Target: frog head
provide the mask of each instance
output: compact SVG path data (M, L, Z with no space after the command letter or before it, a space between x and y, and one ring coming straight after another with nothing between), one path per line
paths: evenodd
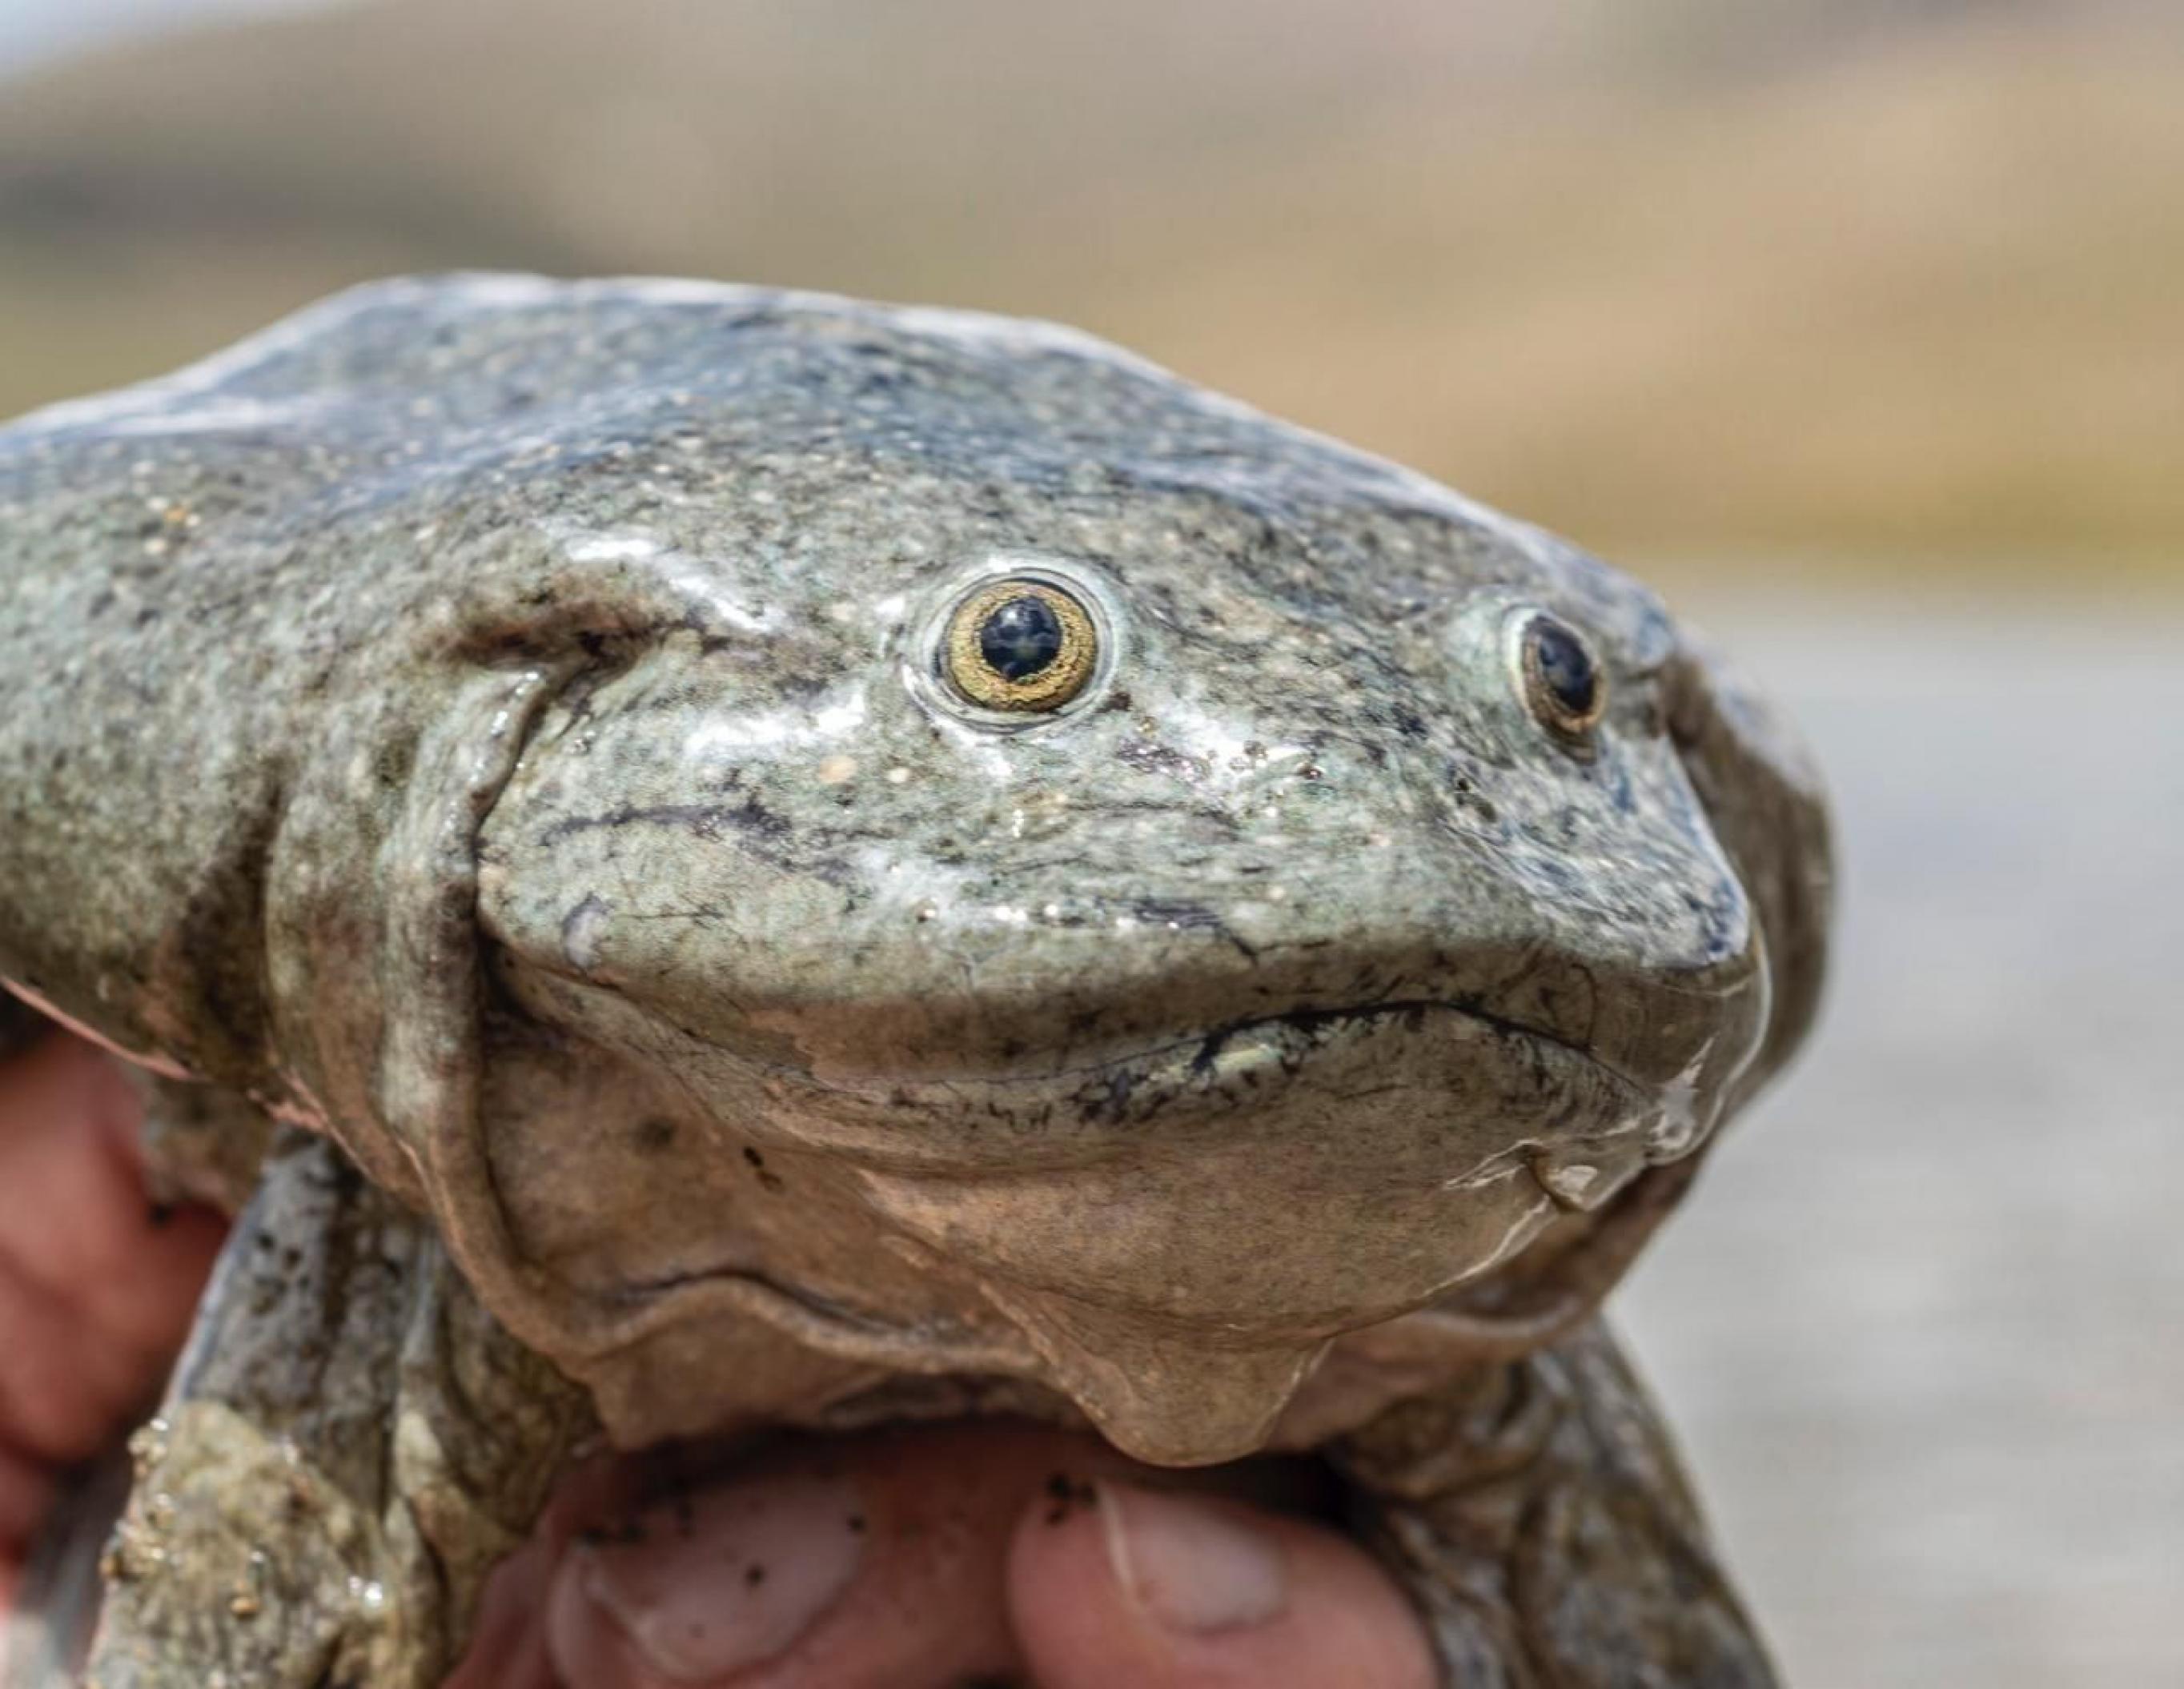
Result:
M755 1402L838 1400L890 1372L1028 1379L1073 1402L1123 1447L1161 1461L1219 1459L1258 1445L1338 1335L1440 1306L1481 1307L1533 1256L1576 1264L1790 1054L1813 1014L1826 923L1827 849L1818 784L1780 724L1639 586L1573 547L1391 465L1256 414L1073 334L985 319L710 290L658 302L639 379L571 381L448 499L448 577L465 583L440 663L493 707L451 714L414 779L431 800L389 861L410 873L417 930L391 966L415 973L468 946L481 960L460 991L398 997L381 1045L381 1103L488 1303L593 1385L625 1435L704 1429ZM505 752L488 782L457 778L491 731ZM597 340L638 303L603 293Z

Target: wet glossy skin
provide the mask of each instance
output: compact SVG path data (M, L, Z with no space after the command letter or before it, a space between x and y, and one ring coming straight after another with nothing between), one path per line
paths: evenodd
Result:
M158 1070L209 1081L338 1140L377 1182L428 1211L486 1307L582 1383L623 1440L838 1413L901 1373L995 1377L1153 1460L1201 1462L1347 1429L1373 1403L1311 1380L1330 1341L1483 1285L1543 1234L1572 1263L1645 1171L1691 1154L1802 1034L1819 971L1826 867L1817 789L1780 730L1684 640L1653 595L1557 540L1059 330L735 288L480 279L391 285L346 296L169 384L41 414L0 436L0 979ZM949 680L949 620L968 597L1017 580L1064 592L1099 636L1091 678L1053 713L979 708ZM1569 631L1526 659L1540 613Z

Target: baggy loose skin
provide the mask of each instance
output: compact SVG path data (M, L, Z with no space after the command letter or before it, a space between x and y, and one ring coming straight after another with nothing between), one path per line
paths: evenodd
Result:
M341 296L168 381L35 414L0 432L0 982L159 1074L196 1127L249 1153L195 1157L195 1177L239 1201L267 1118L328 1138L416 1233L400 1307L474 1307L429 1371L508 1341L551 1362L508 1436L549 1447L572 1424L545 1379L565 1377L618 1442L996 1407L1092 1423L1127 1452L1174 1464L1316 1446L1356 1477L1362 1523L1438 1614L1458 1585L1510 1613L1448 1650L1502 1649L1507 1681L1587 1682L1621 1644L1658 1655L1685 1599L1746 1634L1706 1552L1672 1463L1531 1462L1574 1521L1622 1486L1674 1529L1557 1531L1490 1551L1403 1515L1412 1488L1467 1489L1461 1406L1439 1410L1445 1447L1390 1463L1387 1416L1537 1385L1542 1425L1652 1424L1587 1322L1729 1113L1789 1057L1811 1020L1825 950L1830 868L1819 786L1786 727L1638 586L1572 548L1391 465L1256 415L1095 342L1047 326L705 284L464 277L386 283ZM493 1493L524 1460L499 1445L435 1469L443 1529L389 1530L418 1478L382 1459L365 1530L400 1620L289 1599L256 1633L295 1625L300 1658L374 1658L374 1681L430 1682L526 1495ZM236 1447L179 1429L218 1420L319 1464L324 1514L359 1503L353 1462L265 1381L196 1367L178 1378L159 1481L180 1497ZM222 1270L197 1352L242 1344L241 1269ZM183 1643L172 1681L195 1682L264 1603ZM138 1599L115 1603L103 1658L120 1662L164 1622ZM285 1306L298 1331L356 1313L315 1279ZM1724 1643L1708 1682L1761 1681L1757 1647ZM398 1433L399 1402L359 1395L344 1421ZM364 1223L338 1207L292 1226L345 1235Z

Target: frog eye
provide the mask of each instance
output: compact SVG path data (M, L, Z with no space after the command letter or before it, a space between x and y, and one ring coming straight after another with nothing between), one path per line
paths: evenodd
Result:
M1067 591L1046 581L1017 577L992 583L970 595L950 614L938 657L942 675L965 700L983 709L1039 714L1058 709L1081 693L1098 666L1098 636L1092 616L1083 604Z
M1535 716L1551 732L1565 739L1582 739L1598 724L1607 705L1607 680L1595 655L1582 635L1553 616L1539 613L1526 620L1520 635L1519 661L1525 702Z

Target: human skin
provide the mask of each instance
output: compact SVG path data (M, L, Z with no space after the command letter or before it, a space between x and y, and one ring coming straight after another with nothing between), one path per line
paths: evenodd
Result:
M561 1681L613 1689L691 1682L783 1688L933 1683L1026 1674L1050 1689L1100 1689L1108 1685L1428 1684L1432 1670L1419 1623L1387 1575L1351 1541L1318 1525L1217 1497L1192 1495L1088 1438L1033 1426L997 1424L811 1441L753 1480L731 1473L646 1508L632 1494L643 1478L634 1462L594 1462L566 1483L536 1539L494 1580L476 1639L449 1689L547 1689ZM98 1452L146 1406L181 1341L225 1228L208 1210L157 1208L147 1200L137 1144L140 1092L110 1056L62 1033L0 1060L0 1613L8 1607L25 1552L66 1468ZM846 1552L823 1534L841 1497L852 1495L865 1527ZM686 1631L692 1614L705 1621L694 1655ZM691 1675L740 1655L745 1664Z

